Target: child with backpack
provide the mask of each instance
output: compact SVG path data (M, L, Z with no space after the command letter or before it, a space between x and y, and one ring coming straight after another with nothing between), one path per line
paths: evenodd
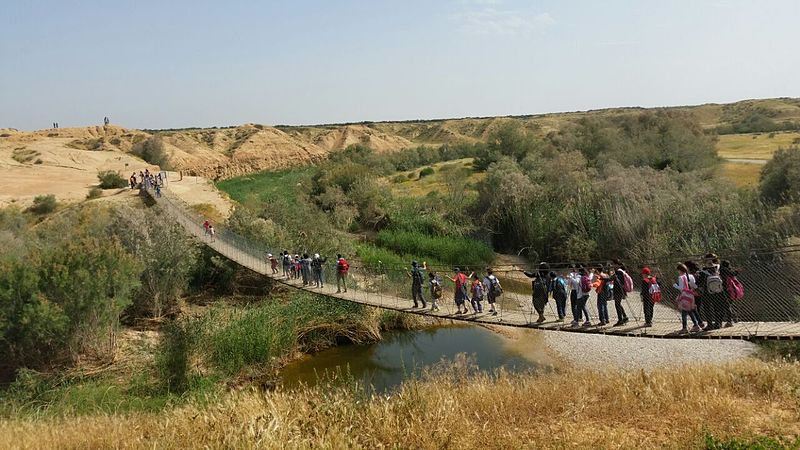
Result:
M570 296L572 304L573 320L570 326L575 327L582 326L587 327L591 325L587 304L592 287L592 282L589 272L581 265L577 270L573 269L569 276L570 292Z
M441 280L433 270L429 274L429 281L431 300L431 311L439 311L440 309L438 304L438 300L441 299L443 292Z
M341 293L343 287L345 294L347 291L347 280L349 269L349 265L346 259L343 258L341 254L337 254L336 276L337 280L337 293Z
M323 265L328 259L317 254L315 254L311 261L311 270L312 278L317 288L324 288L324 274Z
M472 277L471 291L472 297L471 302L473 310L473 314L482 313L482 303L484 296L484 287L478 275L474 273Z
M602 266L599 266L596 270L596 275L593 286L597 295L597 306L600 326L606 325L610 323L607 302L613 299L614 282L610 275L607 274Z
M267 258L270 265L272 274L278 274L278 262L276 258L270 253L268 253Z
M682 328L678 334L685 334L688 332L687 327L687 317L691 318L693 323L692 332L698 332L701 330L699 317L697 311L694 292L697 288L695 277L689 273L689 270L685 264L680 264L677 266L678 276L678 281L673 287L679 291L679 295L676 302L681 314Z
M539 270L536 272L532 272L522 271L528 278L532 278L532 301L534 310L537 312L538 316L536 323L541 323L545 321L544 310L547 303L551 288L551 281L549 277L549 265L545 262L541 262L539 265Z
M720 274L722 278L725 289L726 304L722 313L722 318L725 322L724 327L732 327L734 320L734 313L733 308L734 302L742 299L744 295L744 287L738 278L739 271L735 270L731 267L731 263L727 260L723 260L720 269Z
M627 293L633 291L633 284L632 279L626 270L626 267L618 261L615 261L616 268L615 268L613 284L613 297L615 309L617 317L617 321L614 326L620 326L626 324L629 320L622 304L622 301L627 298Z
M566 315L567 289L567 282L564 276L555 272L550 272L551 286L550 290L551 290L554 301L555 299L558 318L558 322L563 322Z
M291 258L287 250L284 250L284 251L281 257L282 258L282 262L283 276L287 279L289 279L291 275L291 269L290 271L291 263Z
M642 302L645 322L644 327L652 327L654 304L661 301L661 292L660 287L655 276L652 276L651 269L645 266L642 270L642 282L640 294Z
M498 313L495 306L497 298L504 292L498 278L493 273L493 269L487 267L487 274L483 281L484 288L489 306L489 312L495 317Z
M718 256L712 253L705 254L706 265L698 274L697 284L701 293L706 314L704 314L707 324L704 330L711 330L721 328L726 303L724 283L720 274L720 266Z

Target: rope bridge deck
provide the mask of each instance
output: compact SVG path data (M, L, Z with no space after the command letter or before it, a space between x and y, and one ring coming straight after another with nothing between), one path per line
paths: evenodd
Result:
M317 294L379 308L446 319L484 324L533 328L557 331L589 333L634 337L671 338L748 339L800 339L800 322L795 315L792 320L738 321L730 327L696 333L680 334L680 315L674 308L663 304L655 304L652 327L644 327L641 301L635 292L628 294L625 305L630 321L622 326L597 326L597 310L592 298L588 303L593 325L586 327L571 327L569 310L565 322L555 320L556 315L552 300L547 303L551 309L546 322L536 323L530 295L506 291L497 301L497 316L487 312L475 314L456 314L452 293L446 290L439 302L440 311L412 308L410 280L404 281L406 270L352 266L348 277L348 292L337 293L333 263L326 264L326 285L321 288L304 286L301 279L288 279L280 274L274 274L266 258L267 252L279 255L279 248L268 248L250 241L226 229L217 229L213 241L206 233L202 225L203 218L191 212L189 207L164 188L159 196L150 191L145 191L160 207L190 234L226 258L242 266L285 285ZM512 271L494 270L499 279L510 275ZM610 304L609 313L612 324L616 321L614 308ZM795 292L796 296L792 301L799 302L800 293Z

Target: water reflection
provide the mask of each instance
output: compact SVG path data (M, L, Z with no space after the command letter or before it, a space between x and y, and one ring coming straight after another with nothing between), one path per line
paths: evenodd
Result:
M451 326L412 331L385 333L383 341L370 345L346 345L323 351L286 367L281 374L284 387L290 389L302 384L314 385L323 380L356 380L368 385L372 385L377 392L384 392L398 385L411 376L418 376L423 369L439 362L443 359L453 360L460 354L465 353L472 356L479 370L490 371L502 367L507 371L516 372L537 369L540 365L527 359L504 344L503 339L485 328L476 326Z

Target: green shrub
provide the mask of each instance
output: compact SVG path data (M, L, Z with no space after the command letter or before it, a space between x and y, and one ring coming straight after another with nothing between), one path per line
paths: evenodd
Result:
M787 450L800 448L800 439L777 438L764 436L755 437L750 439L745 439L736 437L724 440L712 435L706 435L704 444L706 450Z
M128 185L128 181L115 171L111 170L97 172L97 177L100 182L99 187L102 189L112 189L125 187Z
M139 157L149 163L159 166L161 170L170 170L171 166L169 162L169 158L164 146L161 136L155 135L135 143L131 149L131 153Z
M424 167L419 173L419 177L420 179L434 174L436 170L432 167Z
M50 194L48 195L44 195L36 196L31 207L29 207L29 211L40 215L52 213L57 208L57 203L55 195Z
M763 198L772 204L781 205L793 203L800 199L800 147L793 147L786 149L779 149L762 169L759 189Z
M99 198L103 196L103 189L99 187L94 187L89 190L89 191L86 197L87 200L95 199Z
M494 257L494 252L489 246L482 242L466 238L434 236L414 232L391 230L382 230L378 235L376 241L377 245L405 255L415 255L417 260L424 257L438 260L447 264L458 265L483 265L492 261Z

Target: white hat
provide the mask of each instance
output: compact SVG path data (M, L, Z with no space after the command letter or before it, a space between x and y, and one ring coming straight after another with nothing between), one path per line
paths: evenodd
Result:
M320 257L320 255L318 254L314 254L314 258L319 259Z
M271 257L274 255L272 253L267 253L269 254L266 256Z

